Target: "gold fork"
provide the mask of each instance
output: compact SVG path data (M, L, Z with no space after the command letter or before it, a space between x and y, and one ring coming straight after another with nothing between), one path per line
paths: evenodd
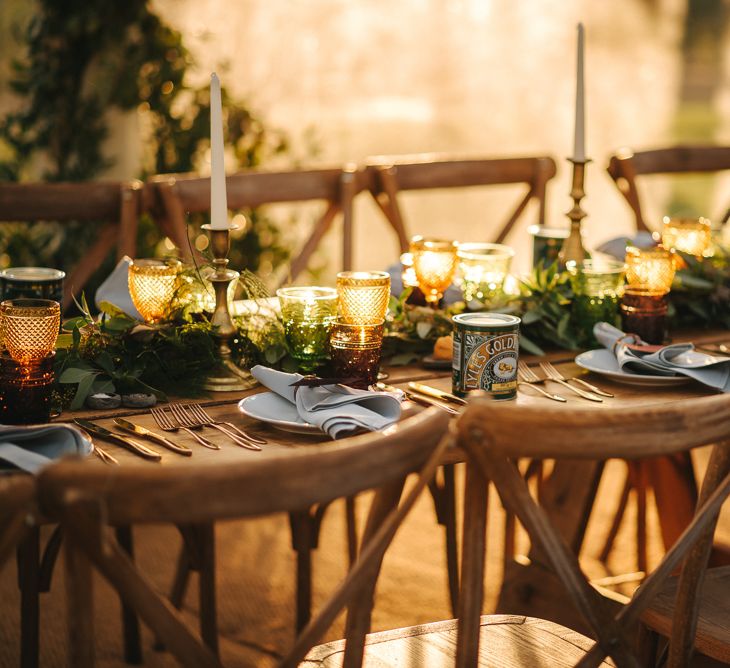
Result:
M572 381L579 383L584 387L593 393L605 397L614 398L614 395L591 384L586 381L576 377L566 378L549 362L544 362L545 368L549 367L553 370L555 378L559 377L567 382Z
M551 380L560 384L579 396L588 400L601 403L604 401L601 397L579 389L569 384L559 371L549 363L545 362L540 362L540 367L546 375L546 380Z
M553 394L534 384L542 381L525 362L519 361L518 364L518 375L520 376L522 384L527 384L547 398L561 402L568 402L565 398L557 394Z

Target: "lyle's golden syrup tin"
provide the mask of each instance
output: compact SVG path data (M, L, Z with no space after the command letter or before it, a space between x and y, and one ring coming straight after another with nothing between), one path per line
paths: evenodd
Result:
M453 379L452 386L454 394L463 398L472 390L484 390L495 399L515 399L517 388L517 373L520 317L498 313L469 313L453 316L453 354L452 363Z

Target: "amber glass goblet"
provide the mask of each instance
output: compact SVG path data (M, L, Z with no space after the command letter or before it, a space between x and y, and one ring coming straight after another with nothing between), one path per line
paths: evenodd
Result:
M133 303L146 322L154 323L162 320L168 312L178 284L178 275L181 269L181 264L178 260L142 259L136 259L129 265L128 278L129 290Z
M60 328L60 306L58 302L51 300L21 298L3 301L0 305L0 330L5 348L14 361L25 364L44 358L53 353Z
M457 245L455 241L428 238L417 236L412 239L410 249L413 259L413 265L420 289L424 293L427 303L435 308L452 281L457 265Z
M337 273L337 290L340 316L344 322L355 324L370 324L382 322L386 316L390 295L390 276L387 272L379 271L349 271Z

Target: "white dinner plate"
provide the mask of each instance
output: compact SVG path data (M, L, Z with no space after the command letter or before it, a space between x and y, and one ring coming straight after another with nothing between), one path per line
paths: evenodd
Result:
M581 353L575 358L575 362L578 366L624 384L644 386L674 386L689 383L692 379L686 376L659 376L628 373L620 369L616 358L612 352L604 348Z
M299 415L294 405L280 396L272 392L265 392L246 397L239 402L238 407L241 412L249 417L265 422L278 429L289 432L303 434L323 434L319 428L304 421Z

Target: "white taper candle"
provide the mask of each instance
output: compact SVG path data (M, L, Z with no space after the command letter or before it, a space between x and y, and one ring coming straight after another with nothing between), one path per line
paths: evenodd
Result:
M222 116L221 88L219 79L215 73L211 74L210 97L211 137L211 227L215 229L225 229L229 227L228 219L226 189Z
M576 92L575 115L574 146L573 159L576 161L584 161L586 156L585 153L584 84L584 28L582 23L578 23L578 30L577 55L577 73Z

